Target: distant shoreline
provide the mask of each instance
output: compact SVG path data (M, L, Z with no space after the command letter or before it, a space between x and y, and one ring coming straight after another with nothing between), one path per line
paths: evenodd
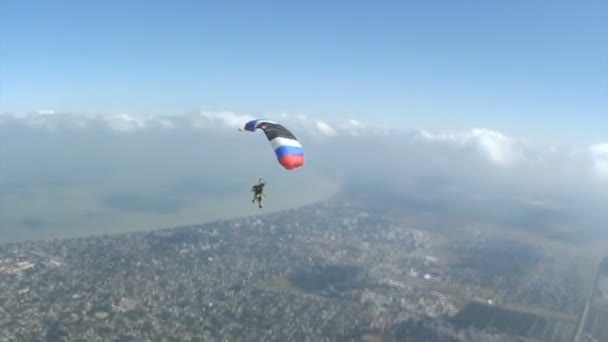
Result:
M314 196L304 196L304 199L296 199L294 203L287 203L284 201L277 205L273 203L266 203L263 209L259 209L256 205L249 203L251 199L248 196L243 198L243 203L249 208L241 211L235 210L231 214L217 213L214 215L204 215L199 219L184 220L179 217L172 218L168 218L164 221L174 221L174 223L168 222L161 224L151 225L147 228L133 228L135 224L128 224L128 214L117 217L119 221L125 221L118 223L110 229L100 230L95 228L87 233L83 233L70 231L59 231L55 230L50 234L40 234L40 237L24 238L6 238L0 239L0 246L13 243L66 240L71 239L88 238L154 231L161 230L173 229L186 226L191 226L209 224L214 222L230 220L269 214L274 214L312 205L326 201L336 196L342 188L342 186L332 181L324 180L324 191L315 193ZM151 214L149 218L143 218L144 221L155 221ZM37 235L34 228L28 235ZM225 206L217 200L216 206ZM143 226L147 223L142 224L136 224L138 226Z

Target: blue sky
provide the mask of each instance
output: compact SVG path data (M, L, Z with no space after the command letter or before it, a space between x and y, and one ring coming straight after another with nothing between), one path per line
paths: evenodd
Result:
M608 140L608 1L303 1L18 1L0 0L0 112L20 112L50 108L62 111L97 113L112 112L178 114L195 109L224 109L256 113L301 113L328 119L352 118L415 128L456 129L474 127L485 127L527 137L585 143Z

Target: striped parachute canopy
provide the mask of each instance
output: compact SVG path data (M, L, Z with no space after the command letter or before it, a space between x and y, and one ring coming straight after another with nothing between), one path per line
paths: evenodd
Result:
M275 122L263 119L257 119L246 122L244 130L253 132L257 129L261 129L265 134L277 157L279 163L286 169L291 170L302 166L304 162L303 150L301 145L294 135L291 132L281 125Z

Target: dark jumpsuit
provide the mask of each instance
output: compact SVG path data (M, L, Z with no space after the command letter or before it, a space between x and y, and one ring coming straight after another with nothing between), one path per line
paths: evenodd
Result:
M254 185L252 188L253 193L254 191L254 198L252 199L252 203L256 201L257 199L259 207L260 208L262 208L261 202L262 200L264 184L262 183L263 184Z

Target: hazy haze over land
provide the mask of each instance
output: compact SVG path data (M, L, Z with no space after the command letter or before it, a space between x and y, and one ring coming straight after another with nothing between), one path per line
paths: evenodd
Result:
M606 215L601 208L608 198L608 145L602 144L580 148L548 145L486 129L449 132L389 128L357 121L325 121L301 115L282 114L263 116L280 121L293 131L305 147L306 163L302 169L287 171L281 168L263 134L236 131L254 115L229 112L204 112L162 117L121 114L93 116L46 111L22 115L6 114L0 117L1 178L0 182L1 240L75 236L166 227L260 212L250 204L249 186L261 175L269 182L266 210L277 210L325 198L340 188L353 196L364 194L376 196L378 205L393 206L400 210L432 209L540 230L559 236L580 238L606 234Z

